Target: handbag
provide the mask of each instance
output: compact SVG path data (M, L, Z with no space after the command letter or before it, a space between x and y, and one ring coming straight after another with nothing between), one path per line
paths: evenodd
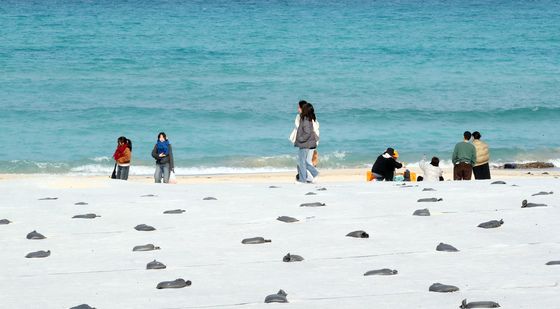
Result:
M111 179L115 179L117 178L116 175L116 171L117 163L115 163L114 168L111 175Z
M289 137L289 140L293 143L291 144L295 144L297 135L297 128L294 128L291 133Z

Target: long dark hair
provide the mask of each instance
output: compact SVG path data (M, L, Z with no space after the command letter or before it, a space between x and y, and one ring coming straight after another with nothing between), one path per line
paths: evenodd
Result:
M157 137L158 141L159 139L160 138L158 137L163 136L164 139L167 140L166 134L164 132L160 132Z
M302 109L304 105L308 104L308 102L304 100L300 100L298 103L300 109Z
M128 147L131 152L132 150L132 144L131 140L126 138L125 136L122 136L118 138L118 143L122 143L126 145Z
M301 118L301 120L304 120L306 118L307 118L311 121L316 121L316 118L313 105L310 103L306 103L308 104L304 104L302 108L302 112L300 116Z

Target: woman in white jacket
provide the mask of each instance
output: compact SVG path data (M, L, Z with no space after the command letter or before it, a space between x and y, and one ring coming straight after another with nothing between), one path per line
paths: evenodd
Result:
M433 157L429 163L426 161L426 157L424 156L422 160L420 161L419 165L422 170L424 174L423 181L435 182L443 180L443 172L441 168L439 166L439 158L435 157Z

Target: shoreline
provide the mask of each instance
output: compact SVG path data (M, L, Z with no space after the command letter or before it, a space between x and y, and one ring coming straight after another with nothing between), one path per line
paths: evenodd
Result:
M239 183L295 183L296 170L293 171L277 172L239 173L205 174L189 175L177 175L177 184ZM560 169L554 168L549 169L491 169L492 179L547 179L560 177ZM325 183L344 182L366 182L366 173L368 169L355 169L328 169L320 170L321 173L317 184ZM109 180L109 175L89 175L67 174L0 174L0 182L6 182L16 179L35 179L39 178L52 179L64 179L70 181L80 180L83 181L93 180L98 181ZM129 182L142 183L153 183L153 176L149 175L131 175L128 180ZM445 181L452 181L452 168L443 168ZM421 169L415 167L408 167L410 171L422 175ZM405 171L401 169L397 173Z

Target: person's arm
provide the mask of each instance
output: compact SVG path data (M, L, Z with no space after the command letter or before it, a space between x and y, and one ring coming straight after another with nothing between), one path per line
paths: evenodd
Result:
M303 120L305 121L300 122L300 128L298 128L298 133L302 133L297 135L297 141L301 143L307 142L311 137L311 135L313 132L313 128L311 122L312 121L307 121Z
M425 154L419 163L419 167L424 171L426 167L426 157Z
M458 159L458 148L459 147L455 146L452 156L452 163L455 164L457 163Z
M151 154L154 159L157 160L159 159L159 155L157 151L157 145L154 145L154 147Z
M128 163L131 161L131 153L129 148L126 148L123 154L123 156L118 159L117 162L121 164Z
M402 166L402 163L398 162L397 161L393 159L394 161L394 166L398 169L402 168L403 164Z
M476 153L476 149L473 144L472 146L471 153L471 165L473 166L475 165L477 161Z
M169 162L170 166L170 170L174 172L174 159L172 151L172 146L173 145L169 144L168 149Z

